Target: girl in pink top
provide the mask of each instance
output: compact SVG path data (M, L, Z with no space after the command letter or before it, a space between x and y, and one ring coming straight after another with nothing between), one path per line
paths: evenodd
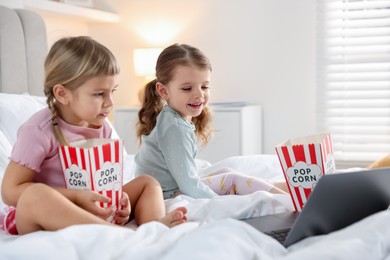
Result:
M117 90L119 69L115 58L107 48L87 36L61 38L52 47L45 61L45 82L44 91L47 98L48 107L36 113L19 128L17 140L12 151L9 164L5 171L1 188L3 201L10 206L6 221L5 229L10 233L24 234L40 230L52 231L78 224L99 224L114 225L105 220L114 213L116 223L123 225L134 217L137 225L156 220L170 227L186 221L186 209L181 207L166 215L161 187L155 179L147 176L138 177L123 186L123 194L120 204L122 208L115 212L111 209L98 206L98 202L109 202L109 198L89 190L66 190L58 151L59 145L67 145L72 141L91 138L110 138L112 130L105 120L113 107L113 92Z

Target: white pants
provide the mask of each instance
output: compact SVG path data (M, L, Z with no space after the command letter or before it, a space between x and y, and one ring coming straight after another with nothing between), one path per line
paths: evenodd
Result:
M200 179L207 185L216 193L219 195L226 195L231 194L244 195L253 193L253 192L261 190L266 191L270 191L274 186L273 184L261 178L249 176L236 172L229 168L222 168Z

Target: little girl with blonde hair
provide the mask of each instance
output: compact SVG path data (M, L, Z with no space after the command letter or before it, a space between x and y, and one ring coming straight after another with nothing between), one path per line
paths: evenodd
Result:
M106 119L113 108L113 94L118 87L119 68L115 58L107 48L89 37L80 36L59 39L51 48L45 61L45 83L44 90L48 106L34 114L19 128L16 141L11 154L9 163L4 174L1 190L2 199L9 207L2 226L5 231L11 234L25 234L40 230L53 231L77 224L95 224L114 225L105 220L113 215L116 223L123 225L134 217L137 224L141 224L155 220L163 223L170 227L186 222L186 208L179 208L167 214L160 185L155 179L145 176L134 179L123 186L123 194L119 209L113 213L113 208L101 208L98 202L107 203L110 199L91 190L74 190L66 188L59 156L59 146L68 144L74 141L92 138L110 138L112 130Z

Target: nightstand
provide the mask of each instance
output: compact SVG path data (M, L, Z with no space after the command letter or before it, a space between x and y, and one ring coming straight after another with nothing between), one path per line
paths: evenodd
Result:
M262 113L261 106L256 105L232 106L212 105L213 113L213 126L215 131L215 135L204 149L199 148L197 158L206 160L213 163L228 157L235 156L259 154L262 152ZM115 120L114 125L120 137L124 139L124 144L128 153L135 154L138 149L138 141L136 137L136 125L138 118L138 107L131 107L127 108L120 108L115 110Z

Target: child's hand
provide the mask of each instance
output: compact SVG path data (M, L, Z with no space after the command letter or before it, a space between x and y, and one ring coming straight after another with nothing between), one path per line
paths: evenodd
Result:
M125 225L129 220L131 211L131 207L129 198L127 193L126 192L122 192L122 197L119 203L120 203L119 209L115 212L115 214L114 219L116 224L121 225Z
M87 190L82 190L77 193L77 197L75 203L82 208L86 210L94 215L99 217L105 220L111 216L114 213L112 208L104 208L99 206L100 202L104 203L108 203L112 200L108 197L104 196L93 191Z

